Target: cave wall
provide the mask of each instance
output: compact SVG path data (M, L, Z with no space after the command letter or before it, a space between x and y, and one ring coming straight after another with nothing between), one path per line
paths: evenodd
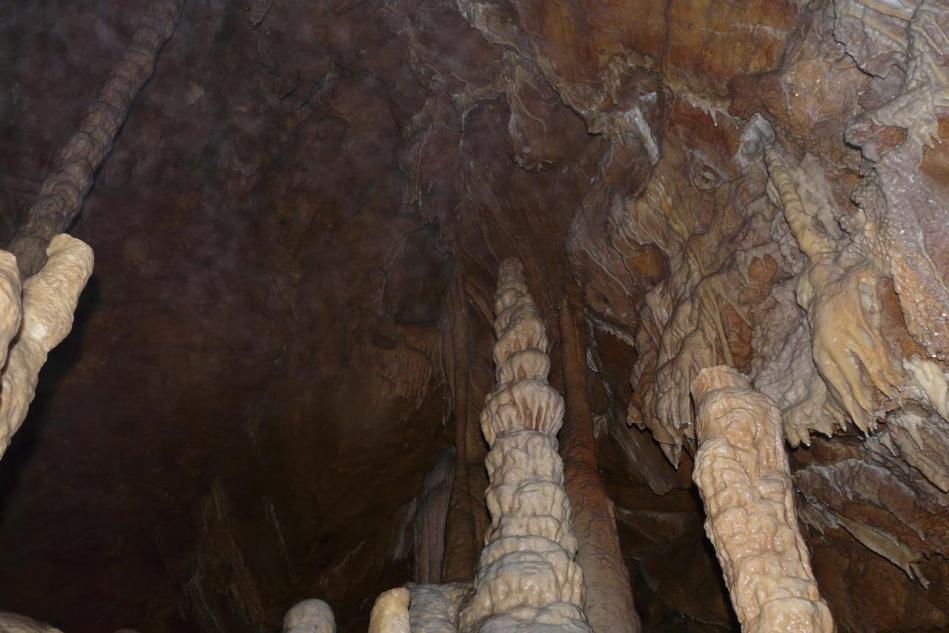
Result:
M945 412L914 376L946 370L946 145L930 141L946 128L945 11L933 2L914 12L847 0L769 2L520 0L202 1L191 2L101 171L72 233L94 246L98 267L78 309L76 330L50 361L29 419L0 466L0 605L78 632L132 626L150 630L260 630L277 627L287 606L307 595L330 600L343 631L364 629L372 596L412 578L406 535L422 480L440 447L456 444L471 502L472 561L484 537L485 448L476 420L495 379L490 357L495 270L504 257L517 256L556 348L557 306L568 284L576 284L585 307L590 388L602 477L611 496L646 630L730 630L735 624L717 565L701 531L701 510L689 478L696 444L689 384L701 368L725 362L750 375L782 408L802 518L818 581L841 631L939 631L947 619ZM0 232L12 235L49 165L124 48L147 2L49 1L0 6L0 75L10 88L0 98ZM851 348L813 347L847 325L826 316L856 308ZM779 180L785 176L802 199L803 224L788 209ZM826 265L802 244L800 228L833 251ZM555 362L550 383L561 389L563 378Z

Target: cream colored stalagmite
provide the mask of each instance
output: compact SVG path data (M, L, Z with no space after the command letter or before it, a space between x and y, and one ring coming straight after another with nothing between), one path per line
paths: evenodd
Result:
M283 623L283 633L336 633L336 628L334 615L330 607L326 602L316 599L308 599L295 604L286 614Z
M798 526L779 410L768 397L754 390L745 376L725 365L702 370L691 386L697 410L696 421L699 444L693 477L699 488L707 514L706 531L715 548L743 633L831 633L835 628L828 608L821 598L810 566L809 555Z
M127 117L131 103L153 72L158 54L172 33L185 0L157 0L151 5L148 15L134 35L131 43L73 136L69 139L57 155L53 172L48 176L9 249L16 257L23 278L36 274L45 262L47 245L54 236L66 230L81 208L82 202L93 181L95 171L109 153L115 136Z
M371 614L370 633L404 633L409 625L414 633L526 633L531 632L592 633L583 609L583 574L575 560L577 541L572 528L570 504L564 489L564 470L555 439L564 419L564 400L547 382L550 366L546 330L526 286L521 262L510 258L501 264L495 307L495 329L498 339L493 350L497 373L497 387L488 397L481 418L481 428L490 448L485 462L489 480L486 498L491 520L473 584L415 585L385 592L378 598Z
M482 431L491 448L486 460L490 483L486 495L491 521L471 596L460 615L460 631L468 632L528 631L540 626L546 630L590 632L583 608L583 574L574 559L577 545L571 522L571 510L563 485L563 464L558 454L556 437L564 415L564 400L547 382L550 364L546 332L533 301L527 291L521 262L510 258L501 264L495 307L497 389L488 396L482 419Z
M34 396L40 370L45 362L49 351L61 342L70 331L78 298L92 273L93 257L91 248L79 240L62 233L52 239L47 250L45 264L39 272L27 279L22 288L22 298L16 291L19 287L14 258L8 253L0 251L0 313L3 319L0 330L3 336L7 335L13 322L18 321L18 335L8 352L9 338L0 341L3 350L0 354L8 354L2 373L2 390L0 394L0 458L6 449L12 436L24 421L28 407Z

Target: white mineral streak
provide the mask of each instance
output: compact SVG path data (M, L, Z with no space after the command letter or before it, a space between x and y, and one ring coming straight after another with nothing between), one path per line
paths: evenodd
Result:
M78 298L93 270L93 254L91 248L79 240L62 233L52 239L46 252L47 260L42 269L23 284L22 310L23 316L19 334L9 353L2 377L2 390L0 394L0 457L6 449L13 435L23 422L33 398L40 371L47 358L48 352L62 341L71 329Z
M702 370L692 386L697 412L697 432L699 444L693 477L699 488L707 514L706 532L714 546L728 586L733 606L745 633L828 633L834 630L830 611L821 599L810 565L808 550L799 531L787 458L784 448L779 409L769 398L751 388L748 379L731 368L719 366Z
M17 257L21 273L32 276L42 265L46 245L54 235L65 230L80 209L83 199L91 186L96 170L109 153L114 139L126 118L133 100L153 72L159 51L172 33L184 0L156 0L150 7L148 15L133 36L132 42L117 64L74 135L65 144L56 157L53 173L48 176L10 248Z
M61 631L47 624L38 622L24 616L12 613L0 612L0 632L5 633L62 633Z
M283 620L283 633L336 633L336 628L334 615L331 608L326 602L316 599L310 599L299 602L288 610Z
M410 633L410 624L409 607L411 600L410 592L407 588L401 587L386 591L377 598L371 612L368 633Z
M589 627L583 612L583 573L575 562L576 540L572 530L570 505L563 488L563 465L557 451L556 434L562 423L564 408L562 397L546 383L549 361L542 360L548 345L544 327L524 282L522 263L510 258L501 264L496 303L496 331L498 339L493 353L498 366L498 387L488 398L482 417L482 430L491 447L486 462L490 482L486 494L491 520L472 593L459 616L461 632L558 631L589 632Z

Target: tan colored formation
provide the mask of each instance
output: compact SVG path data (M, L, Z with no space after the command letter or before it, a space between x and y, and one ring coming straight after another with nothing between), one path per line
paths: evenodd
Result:
M497 387L488 397L482 416L482 431L490 447L486 462L490 482L486 495L491 521L470 600L461 613L459 629L464 632L508 630L543 623L577 631L589 631L583 611L583 572L574 560L577 544L571 524L571 509L563 485L563 468L555 438L563 422L564 400L547 382L550 365L545 328L524 281L522 262L510 258L501 264L495 307Z
M334 615L330 607L326 602L316 599L302 601L293 606L285 615L283 623L283 633L336 633L336 628Z
M15 258L7 252L0 252L0 313L3 321L0 325L2 354L7 356L3 370L0 397L0 457L5 451L13 435L23 423L29 406L34 396L40 370L45 362L49 351L63 340L72 327L73 316L80 294L92 273L94 255L88 245L63 233L53 238L46 252L47 259L42 269L23 283L21 299ZM11 348L11 332L17 334Z
M526 286L521 261L509 258L501 264L495 307L495 328L497 339L493 352L497 370L497 387L487 398L480 425L490 448L486 461L489 483L486 498L491 520L473 584L419 585L387 591L378 598L371 615L370 633L400 633L411 630L421 633L499 633L513 631L552 630L575 633L591 632L583 608L583 572L575 560L577 544L571 521L571 507L564 488L564 467L558 452L556 436L563 422L564 400L547 382L550 365L545 327Z
M707 513L706 532L715 547L743 633L829 633L835 629L830 612L820 596L810 565L809 554L798 527L793 487L785 451L780 412L769 398L752 389L747 378L729 367L704 368L692 385L697 411L697 431L699 445L693 477L699 488Z
M378 597L371 611L368 633L409 633L411 629L409 617L409 606L411 599L409 590L405 588L395 588L385 592Z
M0 631L7 633L62 633L60 630L44 623L38 622L24 616L12 613L0 612Z
M152 4L148 15L135 34L123 57L113 69L111 75L75 133L58 153L52 175L48 176L10 247L10 251L16 256L22 276L29 277L38 271L44 263L47 245L53 236L66 230L79 211L85 196L91 187L96 170L108 154L114 139L125 120L133 100L153 72L159 51L173 32L184 0L158 0Z

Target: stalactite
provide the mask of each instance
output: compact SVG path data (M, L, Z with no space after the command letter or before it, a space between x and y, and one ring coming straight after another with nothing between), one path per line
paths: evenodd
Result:
M465 295L464 280L460 270L456 270L455 279L450 291L450 301L449 324L451 340L451 384L455 425L455 472L450 497L445 529L445 548L442 571L442 578L447 581L469 581L473 573L476 551L472 508L467 476L468 392L469 388L468 367L468 333L465 306Z
M809 553L799 530L793 496L794 492L785 450L779 409L769 398L751 388L749 380L731 368L720 366L703 370L691 386L697 409L697 431L699 444L693 477L699 488L707 514L706 531L715 548L743 633L829 633L835 629L830 612L821 598L810 566Z
M442 449L436 459L435 466L426 475L423 481L423 490L417 498L417 506L414 521L414 539L415 581L422 583L441 583L445 547L446 519L455 466L454 451L450 449Z
M92 250L80 240L61 234L52 239L46 253L46 262L42 269L23 283L22 304L22 323L17 337L11 348L3 371L0 401L0 457L6 449L13 435L24 421L29 405L33 399L40 371L47 358L48 352L63 340L72 327L73 316L80 294L92 273L93 263ZM8 314L13 310L5 305L0 313ZM7 301L19 298L6 296ZM9 275L2 275L8 283ZM8 264L10 258L2 258Z
M566 491L573 511L573 522L578 544L576 560L583 571L586 602L585 611L594 633L638 633L642 627L635 609L628 570L623 559L612 505L597 471L596 451L593 433L593 418L587 393L585 347L574 316L579 310L579 301L563 299L560 310L560 326L566 402L566 415L561 437Z
M96 171L110 151L114 139L126 118L133 100L153 73L159 52L175 28L184 0L158 0L151 5L147 18L138 29L122 59L117 63L102 90L75 133L58 153L53 171L46 179L36 200L27 212L24 222L11 244L10 250L16 257L23 278L30 277L44 265L47 245L54 236L66 230L79 211L84 198L91 186Z
M488 398L482 418L482 430L491 448L486 461L489 479L487 498L491 522L471 597L460 615L460 631L508 631L533 624L543 624L562 631L590 631L582 608L583 574L575 561L576 539L573 533L570 506L563 488L563 464L557 452L556 435L560 428L564 410L562 397L547 384L547 364L534 362L518 362L529 349L546 355L548 342L524 281L522 263L510 258L501 264L497 295L495 327L498 339L494 349L499 385Z

